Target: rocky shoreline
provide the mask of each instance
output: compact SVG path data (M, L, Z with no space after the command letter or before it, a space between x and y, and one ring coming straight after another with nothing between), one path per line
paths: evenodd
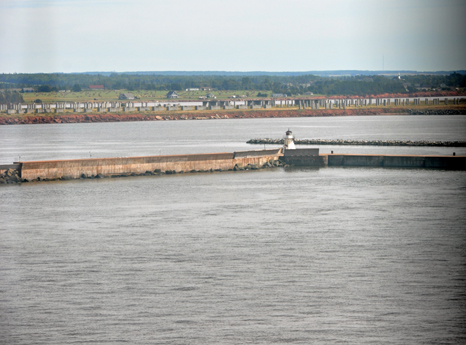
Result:
M452 147L466 147L466 141L412 141L390 140L359 140L335 139L295 139L295 145L325 145L348 146L429 146ZM259 145L269 144L284 145L284 139L275 139L263 138L261 139L250 139L246 144L261 144Z
M414 109L408 109L408 114L411 115L465 115L466 113L466 109L446 109L440 110L428 109L424 110Z
M69 113L40 115L30 114L0 115L0 125L37 124L81 123L108 122L149 121L190 120L207 120L230 119L261 118L309 117L357 116L390 115L462 115L466 114L466 107L462 106L451 106L453 107L431 108L422 108L418 109L405 107L395 107L375 108L371 107L363 108L331 109L292 109L278 108L263 110L230 110L179 112L168 112L165 114L145 112L146 113L124 114L103 113L93 114L85 114Z

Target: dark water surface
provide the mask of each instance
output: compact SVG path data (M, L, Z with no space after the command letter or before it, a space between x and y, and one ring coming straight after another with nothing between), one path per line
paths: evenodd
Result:
M32 183L0 187L0 343L11 344L361 344L460 344L466 341L466 173L461 171L337 167L316 169L280 169L261 171ZM316 125L313 119L254 120L72 125L8 126L0 128L3 159L17 148L25 156L41 155L37 158L75 158L89 149L101 156L133 155L158 154L149 148L155 143L167 153L226 151L250 148L242 142L252 137L282 137L283 127L291 127L299 137L340 138L349 127L348 139L375 139L369 135L390 131L394 117L376 117L355 119L324 119ZM411 140L465 140L465 117L451 117L445 135L437 117L415 117L425 137L414 128ZM396 138L391 132L381 139L407 139L407 129L402 129ZM164 147L162 137L171 139ZM241 133L237 140L232 133Z

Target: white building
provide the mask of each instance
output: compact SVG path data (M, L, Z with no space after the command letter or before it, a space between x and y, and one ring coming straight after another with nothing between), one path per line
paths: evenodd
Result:
M292 149L296 149L294 142L294 136L292 135L292 131L288 129L288 131L286 131L286 134L284 142L284 148L285 150Z

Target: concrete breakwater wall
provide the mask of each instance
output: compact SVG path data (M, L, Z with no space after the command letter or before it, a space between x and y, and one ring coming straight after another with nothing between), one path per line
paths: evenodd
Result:
M297 145L335 145L342 146L347 145L356 146L360 145L371 146L430 146L453 147L466 147L466 141L412 141L390 140L359 140L337 139L295 139L294 142ZM269 144L284 145L284 139L271 139L265 138L263 139L252 139L246 142L249 144Z
M17 162L13 163L18 167L20 182L43 180L72 179L98 177L109 177L167 173L220 171L231 170L241 170L249 167L253 169L267 164L272 165L280 159L282 149L272 149L270 150L248 151L229 153L195 154L179 155L109 158L40 161Z
M286 164L297 166L309 166L322 167L326 166L363 167L389 167L412 168L438 168L443 169L466 170L466 156L412 155L389 155L367 154L319 154L317 149L294 149L290 150L285 150L282 159Z
M284 156L285 163L295 166L309 166L322 167L326 166L357 167L385 167L408 168L428 168L452 170L466 170L466 156L433 156L423 155L400 155L354 154L321 154L317 156L308 155Z
M447 156L397 155L375 155L339 154L327 154L327 166L345 166L380 167L392 167L415 168L432 168L454 170L466 170L466 156Z
M155 156L119 158L87 159L44 161L20 162L1 166L0 175L0 184L16 183L45 180L63 180L83 178L121 177L128 176L170 174L188 172L204 172L242 170L255 170L263 168L293 165L291 166L330 167L376 167L409 168L424 168L454 170L466 170L466 156L429 156L417 155L335 154L315 154L306 149L283 155L280 148L271 150L248 151L229 153L197 154L189 155Z

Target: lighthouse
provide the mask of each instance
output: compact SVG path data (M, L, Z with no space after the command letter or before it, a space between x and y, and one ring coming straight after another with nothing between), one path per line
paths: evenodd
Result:
M286 132L286 135L284 141L284 148L285 150L292 149L296 149L294 142L294 137L291 130L289 128Z

